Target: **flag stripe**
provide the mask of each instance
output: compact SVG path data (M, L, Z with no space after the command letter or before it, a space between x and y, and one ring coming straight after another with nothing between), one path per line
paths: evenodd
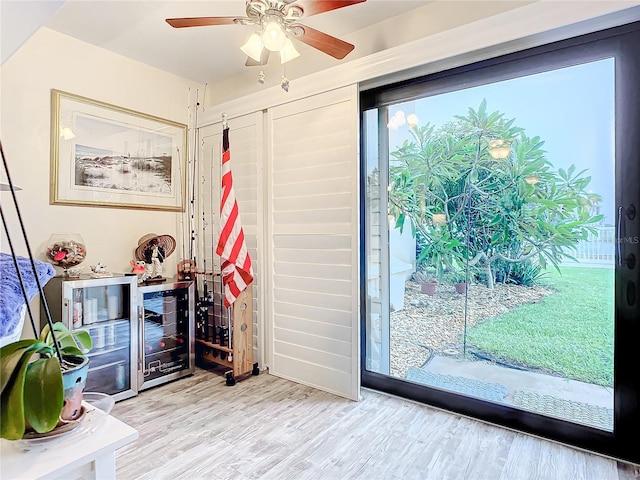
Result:
M221 181L222 189L220 208L220 216L221 230L216 252L221 258L221 272L224 289L224 302L227 309L253 280L253 274L251 260L247 250L244 234L241 223L233 186L233 180L231 172L228 128L223 128L222 177Z
M230 213L221 214L221 219L224 214L227 219L227 223L223 224L223 227L220 234L220 242L226 246L229 239L233 233L234 237L237 233L233 230L237 230L237 224L235 223L238 216L237 204L235 204L234 207Z

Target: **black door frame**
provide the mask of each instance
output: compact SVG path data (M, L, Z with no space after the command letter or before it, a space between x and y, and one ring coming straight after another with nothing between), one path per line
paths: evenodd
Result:
M640 450L635 446L640 429L640 376L636 352L640 338L640 56L637 51L640 40L640 21L545 45L418 78L361 92L360 97L361 119L367 110L409 100L592 61L615 56L615 113L616 220L617 244L615 274L614 406L614 430L610 432L526 411L408 382L366 369L366 322L368 314L365 288L361 288L361 381L363 386L414 400L440 408L634 463L640 463ZM361 174L360 215L360 265L361 285L367 285L366 258L368 240L365 223L365 173ZM365 156L361 154L361 172L366 172ZM366 138L363 130L360 138Z

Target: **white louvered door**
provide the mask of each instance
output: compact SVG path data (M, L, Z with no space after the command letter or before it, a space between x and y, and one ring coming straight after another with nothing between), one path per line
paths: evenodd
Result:
M268 111L268 212L266 246L268 283L271 288L267 310L270 373L355 400L359 397L358 237L358 124L357 87L351 86L275 107Z

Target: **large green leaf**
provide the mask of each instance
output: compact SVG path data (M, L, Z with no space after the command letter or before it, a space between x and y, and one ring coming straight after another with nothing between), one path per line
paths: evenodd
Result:
M0 392L4 391L5 388L15 371L19 361L27 348L37 343L37 340L33 339L27 339L10 343L0 348Z
M36 432L43 433L51 431L57 424L63 407L64 395L61 367L57 357L39 359L27 366L26 379L24 389L24 413L26 419Z
M80 345L86 352L92 348L92 340L88 332L85 330L70 331L62 322L57 322L53 325L56 338L62 350L65 350L65 347L71 347L74 355L76 350ZM41 331L40 340L52 346L53 346L53 337L49 325L45 325Z
M71 346L66 346L60 349L63 356L81 356L85 353L84 352L74 345L73 346L69 345Z
M7 385L0 396L0 437L10 440L16 440L22 438L25 428L24 403L23 404L25 376L30 357L33 353L34 344L31 347L23 348L22 353L16 365L16 368L12 375L11 380Z
M50 328L48 324L45 324L45 325L42 329L39 337L40 341L47 343L52 343L51 329Z

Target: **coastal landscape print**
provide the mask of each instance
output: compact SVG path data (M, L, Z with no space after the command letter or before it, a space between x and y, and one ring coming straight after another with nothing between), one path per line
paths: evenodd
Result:
M51 164L52 178L50 196L50 204L171 211L184 211L186 196L185 192L186 174L187 125L177 122L54 89L51 93L52 120L51 125Z
M173 196L172 173L172 138L149 130L129 127L125 124L109 122L98 118L81 115L75 117L76 137L74 160L74 187L139 193L157 196Z

